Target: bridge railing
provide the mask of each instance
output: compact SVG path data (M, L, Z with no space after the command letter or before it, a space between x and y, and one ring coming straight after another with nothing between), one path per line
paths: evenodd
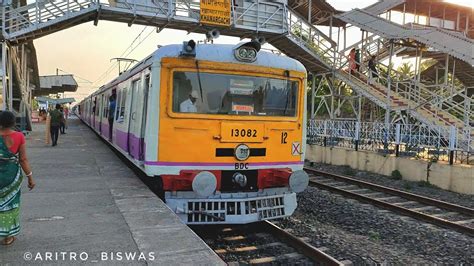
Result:
M337 52L337 44L330 38L313 25L310 24L306 19L301 16L296 12L288 8L288 28L290 36L299 44L318 56L320 60L321 60L329 66L334 66L335 56Z
M473 142L471 128L466 128L459 132L454 126L450 127L444 127L440 126L436 127L424 125L392 123L388 124L376 122L359 122L351 120L309 120L307 134L308 144L314 144L324 146L336 146L359 150L373 151L384 154L393 154L397 156L402 156L434 160L449 161L455 163L474 164L474 150L472 147Z
M36 31L48 26L54 26L54 24L66 19L72 19L87 12L97 12L97 16L100 16L100 10L117 11L117 16L124 13L130 15L132 24L134 17L139 16L150 19L150 25L156 25L154 19L164 22L185 23L195 23L197 27L200 22L200 1L192 0L112 0L108 1L98 0L44 0L35 2L19 7L8 5L2 7L2 32L7 38ZM245 2L241 5L235 5L234 1L231 1L231 26L256 32L265 32L283 34L288 32L287 10L285 4L267 1ZM213 27L211 24L206 27Z
M42 24L50 24L55 20L59 18L68 18L73 16L84 9L93 9L96 7L97 1L93 0L44 0L42 1L34 1L34 2L20 7L16 7L11 5L6 5L2 6L2 33L7 37L12 33L21 31L27 29L33 30Z

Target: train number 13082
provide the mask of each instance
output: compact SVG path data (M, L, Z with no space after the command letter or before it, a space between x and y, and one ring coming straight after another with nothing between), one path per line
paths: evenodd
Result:
M253 129L237 129L233 128L235 129L231 129L231 137L249 137L256 138L257 136L257 130Z

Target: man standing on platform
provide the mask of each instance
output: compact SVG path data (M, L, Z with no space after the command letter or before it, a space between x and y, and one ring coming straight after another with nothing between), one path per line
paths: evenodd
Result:
M56 104L55 109L49 112L51 118L50 127L51 138L52 142L52 146L56 146L59 135L59 131L61 123L62 121L63 123L64 119L63 115L60 110L61 106L60 104Z

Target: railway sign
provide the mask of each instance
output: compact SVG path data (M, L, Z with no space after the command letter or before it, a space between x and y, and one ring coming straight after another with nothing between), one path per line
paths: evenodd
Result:
M203 24L215 25L220 26L230 26L231 12L231 4L230 0L201 0L200 7L200 22Z
M301 150L301 146L300 142L293 142L292 145L292 155L300 155L302 154Z

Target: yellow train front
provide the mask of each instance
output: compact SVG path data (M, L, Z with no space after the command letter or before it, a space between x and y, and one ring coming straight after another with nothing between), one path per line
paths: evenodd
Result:
M161 193L166 203L185 222L191 224L220 223L246 223L292 215L297 205L296 193L304 190L308 184L308 177L303 170L306 136L306 70L298 61L269 52L260 51L260 43L252 42L235 45L204 44L196 45L192 40L179 45L170 45L162 47L132 68L84 99L77 108L78 116L95 131L150 177L152 186Z
M191 42L183 45L177 57L161 57L161 72L159 100L160 104L157 131L146 135L157 136L156 148L147 146L147 150L157 150L156 158L148 158L145 163L146 173L160 177L167 205L178 214L183 221L190 224L219 223L246 223L290 216L297 206L296 193L304 190L308 183L308 176L303 170L305 143L306 69L297 61L283 56L261 51L259 43L251 42L235 46L227 45L197 45Z

